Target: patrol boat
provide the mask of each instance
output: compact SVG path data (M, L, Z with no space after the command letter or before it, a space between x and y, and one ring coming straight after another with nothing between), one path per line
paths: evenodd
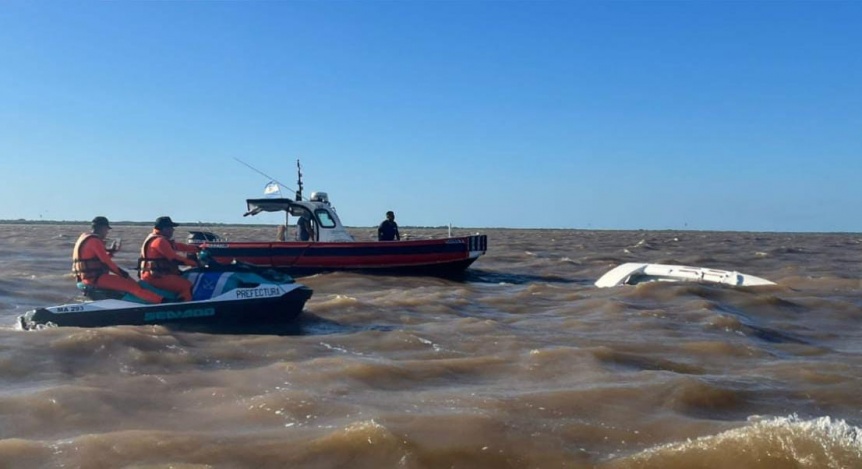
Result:
M82 302L39 308L27 312L18 318L22 329L29 330L55 326L96 327L123 325L201 325L219 327L252 326L265 331L267 325L282 324L292 321L301 313L306 302L312 295L311 289L294 281L290 276L270 269L262 269L242 264L223 265L208 260L203 266L182 271L182 275L193 283L192 301L151 304L124 292L94 289L79 283L78 287L88 300ZM142 281L141 285L169 298L172 294L157 289Z
M311 221L312 237L307 241L289 240L239 242L222 240L210 232L192 231L187 242L204 245L213 257L220 262L238 261L264 267L271 267L297 276L332 271L355 271L369 273L428 275L447 277L459 275L488 250L487 236L478 234L466 236L441 238L388 241L358 241L344 226L325 192L313 192L307 201L302 195L303 186L301 168L297 160L298 188L293 199L280 197L279 183L273 180L264 192L270 197L246 199L247 210L243 216L252 216L265 212L285 212L285 226L290 226L289 217L305 218Z

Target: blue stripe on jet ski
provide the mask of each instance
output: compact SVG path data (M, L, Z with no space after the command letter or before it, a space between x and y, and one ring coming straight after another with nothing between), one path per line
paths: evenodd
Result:
M198 275L193 290L193 301L209 299L212 297L219 279L223 272L204 272L199 274Z

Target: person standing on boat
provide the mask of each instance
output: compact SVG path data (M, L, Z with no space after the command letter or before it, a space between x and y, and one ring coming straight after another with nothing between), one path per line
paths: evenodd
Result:
M397 224L395 221L395 216L393 211L386 211L386 219L378 226L378 241L385 241L400 240L400 235Z
M139 260L141 272L141 279L154 286L177 294L183 302L192 300L191 282L180 275L179 265L184 264L193 267L197 266L197 262L177 252L192 253L199 251L196 246L176 242L172 240L174 229L178 224L173 222L170 217L164 216L156 218L153 231L145 240L141 248L141 256Z
M104 241L111 227L107 218L103 216L97 216L92 221L90 233L82 233L74 246L72 257L72 269L77 281L93 287L109 290L126 292L151 303L161 303L164 299L159 295L141 287L136 281L132 279L127 271L117 266L111 258L117 247L109 251L106 247Z
M314 230L311 223L311 219L310 214L304 212L299 218L297 222L297 239L300 241L314 241Z

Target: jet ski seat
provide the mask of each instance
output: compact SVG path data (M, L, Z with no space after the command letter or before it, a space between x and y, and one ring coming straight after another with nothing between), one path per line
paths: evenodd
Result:
M116 299L121 299L127 294L121 291L102 289L88 285L82 282L77 282L77 288L86 297L93 300Z
M82 293L85 297L94 301L108 299L117 299L145 304L148 304L148 302L136 296L126 292L99 288L88 285L82 282L77 282L76 286ZM179 299L174 293L159 289L145 282L140 282L141 286L158 294L172 302Z

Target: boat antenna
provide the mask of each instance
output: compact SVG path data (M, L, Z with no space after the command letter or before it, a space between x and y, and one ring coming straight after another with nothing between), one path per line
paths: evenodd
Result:
M296 163L297 167L298 180L297 178L298 189L295 193L295 201L302 201L302 192L303 188L302 177L302 173L300 161L298 158Z
M289 187L271 176L261 171L247 163L243 161L238 158L234 157L235 160L240 163L252 170L265 177L271 181L289 190L291 190ZM301 192L302 188L301 177L300 173L300 179L299 184L300 190L296 192L297 196L296 200L301 202ZM297 164L299 167L299 160L297 160Z

